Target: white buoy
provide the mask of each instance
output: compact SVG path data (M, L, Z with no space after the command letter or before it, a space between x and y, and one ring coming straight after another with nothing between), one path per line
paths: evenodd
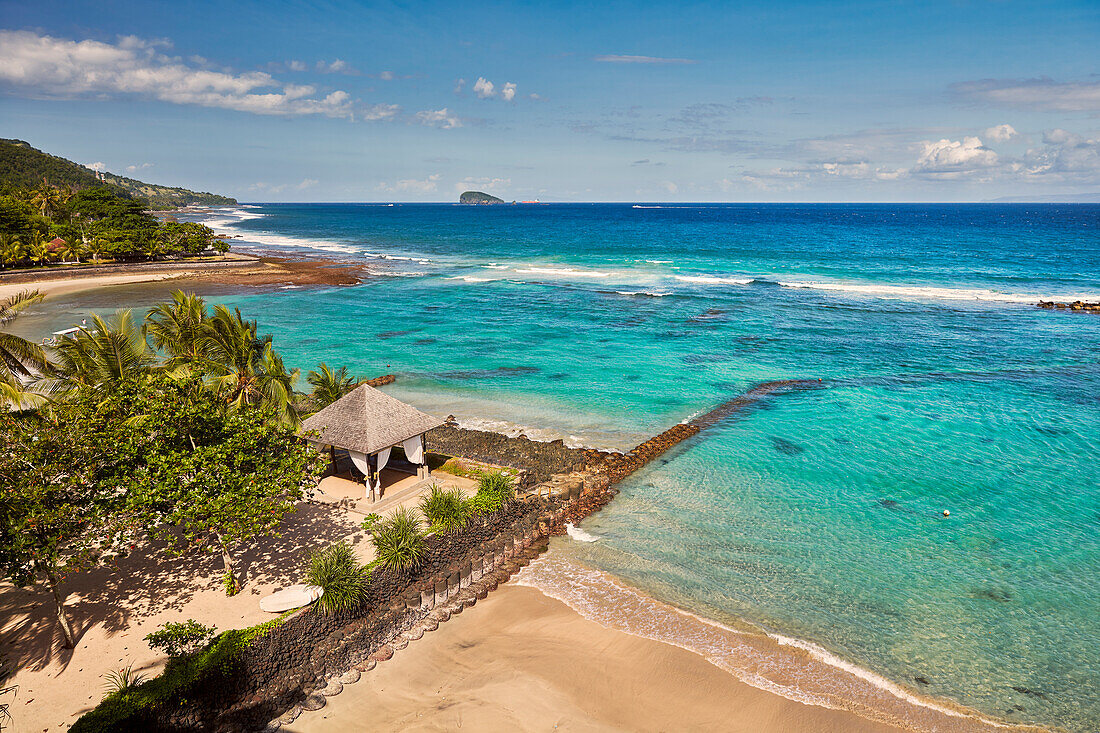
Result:
M945 517L949 517L950 515L950 511L945 509L943 512L943 516Z

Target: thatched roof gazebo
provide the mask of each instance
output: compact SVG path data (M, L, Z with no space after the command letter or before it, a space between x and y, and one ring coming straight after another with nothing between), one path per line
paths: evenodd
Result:
M302 424L300 434L320 449L329 451L335 464L345 452L354 466L364 476L368 489L368 498L375 499L381 488L379 474L389 461L392 448L401 446L407 461L417 467L417 476L427 479L428 471L425 453L424 434L429 430L443 424L443 420L433 417L370 386L364 384L305 420Z

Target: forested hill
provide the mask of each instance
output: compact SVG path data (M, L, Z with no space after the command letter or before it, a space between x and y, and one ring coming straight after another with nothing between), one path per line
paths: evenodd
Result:
M41 185L44 178L50 185L78 189L96 185L105 185L116 194L146 201L151 209L158 210L170 209L192 204L215 206L237 204L236 199L205 192L196 192L184 188L156 185L105 172L101 181L94 171L75 162L37 150L24 141L0 138L0 184L31 188Z

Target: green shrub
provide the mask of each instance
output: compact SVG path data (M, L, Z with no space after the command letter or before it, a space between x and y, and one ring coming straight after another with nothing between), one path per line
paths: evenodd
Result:
M240 592L240 587L231 571L226 571L222 578L222 584L227 596L231 597Z
M500 496L490 493L479 493L475 496L465 501L465 509L468 516L478 516L492 513L500 509L503 505L503 501Z
M232 673L242 650L255 639L265 635L293 613L289 610L280 617L249 628L223 632L207 647L192 655L171 658L160 676L142 684L109 694L96 708L82 716L70 729L70 733L95 733L124 730L150 730L157 710L163 706L178 705L180 697L186 694L200 682L216 675L224 677Z
M372 535L375 533L383 518L378 513L370 513L365 517L360 526L365 531Z
M376 552L378 565L396 571L418 568L422 562L426 550L424 533L419 519L414 511L401 507L379 525L372 539Z
M433 485L429 493L421 497L419 504L420 509L426 518L432 530L449 533L459 531L466 525L467 515L461 490L457 488L445 489L439 485Z
M148 634L145 639L153 650L161 650L169 656L174 657L191 654L206 646L216 634L216 627L203 625L191 618L184 622L169 622L164 624L160 630Z
M478 495L484 494L498 497L503 505L514 499L516 493L515 480L513 476L499 471L483 473L479 481Z
M317 602L317 607L322 613L331 614L356 608L365 600L370 576L369 570L359 563L351 546L346 542L338 542L325 549L316 552L311 556L305 576L305 582L321 587L325 592Z

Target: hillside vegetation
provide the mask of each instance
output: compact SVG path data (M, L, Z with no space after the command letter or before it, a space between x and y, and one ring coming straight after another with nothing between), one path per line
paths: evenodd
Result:
M206 192L196 192L184 188L156 185L105 172L101 181L91 169L72 161L37 150L24 141L0 138L0 184L18 188L34 188L41 185L44 179L52 186L79 190L94 186L105 186L118 196L143 200L151 210L162 210L176 208L192 204L212 206L233 205L237 203L235 199Z
M501 204L505 202L502 199L483 192L475 191L466 191L461 194L459 202L463 204Z

